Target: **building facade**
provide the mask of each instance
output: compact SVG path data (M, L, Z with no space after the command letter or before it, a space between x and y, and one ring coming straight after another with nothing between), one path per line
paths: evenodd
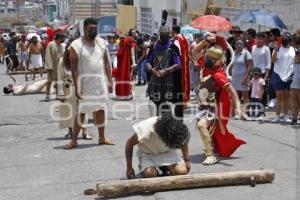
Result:
M162 22L162 13L165 9L168 13L168 19L166 25L170 27L172 27L172 25L176 25L181 24L182 15L181 14L182 9L181 4L181 0L163 0L165 1L157 0L148 1L146 0L134 0L134 6L136 7L137 11L137 29L144 33L150 34L157 33L160 26Z
M19 10L25 7L25 0L0 0L0 16L3 15L13 15L17 13L18 11Z
M118 2L117 0L92 0L88 1L76 0L68 0L69 2L70 15L69 20L70 22L74 22L89 17L93 17L97 18L101 16L117 15L117 11L116 6Z
M193 15L199 16L204 14L208 4L208 0L153 0L149 1L145 0L134 0L134 5L137 10L137 27L141 32L149 34L157 33L160 26L162 22L162 13L165 9L168 13L168 17L166 25L170 27L174 25L184 25L189 24L192 20Z

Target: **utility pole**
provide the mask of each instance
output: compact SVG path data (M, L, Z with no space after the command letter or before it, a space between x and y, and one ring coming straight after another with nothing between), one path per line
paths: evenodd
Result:
M185 16L187 8L187 0L181 0L181 25L184 25L185 21Z
M72 0L73 4L72 5L72 19L74 25L75 22L75 0Z
M19 11L19 0L16 0L17 10L17 20L18 26L20 24L20 20Z

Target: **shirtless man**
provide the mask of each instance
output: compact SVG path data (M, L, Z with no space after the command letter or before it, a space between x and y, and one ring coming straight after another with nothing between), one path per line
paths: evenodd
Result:
M35 79L35 75L36 71L39 71L42 78L43 59L42 56L42 44L39 42L37 37L35 36L33 37L32 37L29 48L29 62L31 66L33 69L33 80Z
M31 83L27 83L24 85L17 85L9 84L9 85L4 87L3 90L4 94L22 95L31 94L46 93L47 78L40 78Z
M17 49L19 56L19 61L20 65L19 67L22 71L24 68L25 72L25 80L28 81L27 75L27 71L28 65L27 66L28 56L28 49L29 43L26 39L25 35L22 35L21 39L18 43L17 45Z

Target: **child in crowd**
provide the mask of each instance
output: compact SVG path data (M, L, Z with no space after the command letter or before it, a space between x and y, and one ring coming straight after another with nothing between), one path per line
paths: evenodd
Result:
M265 84L265 80L261 77L262 73L261 69L257 67L256 66L253 70L253 77L250 82L251 88L252 86L251 94L250 105L250 109L249 116L255 120L262 120L263 118L262 114L264 113L264 107L262 103L262 97L264 92Z

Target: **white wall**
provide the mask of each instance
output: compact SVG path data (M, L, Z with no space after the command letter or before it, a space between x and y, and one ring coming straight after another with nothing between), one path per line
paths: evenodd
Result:
M165 10L169 11L167 10L175 11L178 23L179 25L180 21L181 5L181 0L134 0L134 6L136 6L137 10L137 29L141 30L140 10L141 7L153 8L152 9L153 20L152 18L153 25L153 32L151 33L157 33L161 22L162 11ZM167 22L167 26L172 27L172 18L175 17L171 15L171 12L169 12L168 20ZM159 26L155 26L156 23Z

